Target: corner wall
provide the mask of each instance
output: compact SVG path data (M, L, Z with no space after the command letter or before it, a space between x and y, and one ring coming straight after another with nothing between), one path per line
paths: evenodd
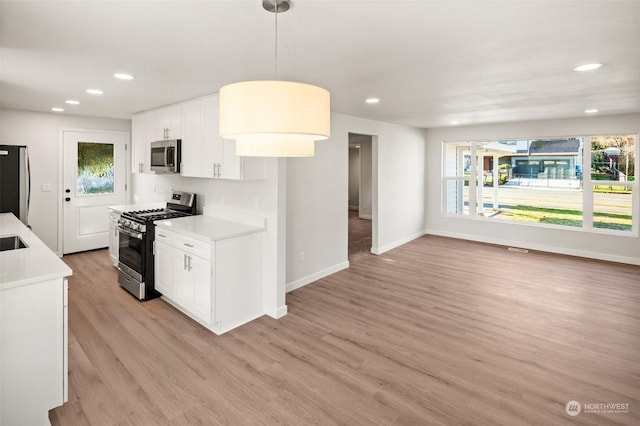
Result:
M525 138L575 136L598 134L637 134L640 129L640 114L592 117L472 126L437 128L426 130L426 171L429 184L427 194L427 233L505 245L516 246L559 253L634 264L640 264L640 238L631 236L622 236L600 233L588 233L577 230L506 223L464 218L444 217L441 212L442 200L442 141L508 140ZM636 209L640 208L638 201L639 197L635 196Z
M287 237L286 272L287 292L348 267L348 151L349 133L373 135L373 202L374 252L381 253L425 234L424 132L420 129L363 119L336 113L331 113L331 139L316 142L316 155L312 158L287 159Z
M52 250L56 253L58 246L58 220L60 213L58 209L58 203L63 194L58 180L59 176L59 164L61 156L59 141L59 130L63 128L120 131L131 132L131 120L88 117L64 114L41 113L7 109L2 109L0 113L0 144L28 146L31 170L31 200L29 218L29 223L34 233ZM48 192L42 192L42 184L51 184L52 190Z

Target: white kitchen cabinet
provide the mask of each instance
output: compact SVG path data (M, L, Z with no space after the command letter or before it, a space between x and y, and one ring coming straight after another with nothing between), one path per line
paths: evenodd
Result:
M174 105L154 110L155 116L155 135L154 140L180 139L182 135L181 129L182 125L182 108L181 104Z
M155 287L165 298L174 302L182 308L191 316L198 320L208 323L212 322L212 273L210 257L212 248L210 243L204 242L164 230L158 230L155 242Z
M208 260L184 251L176 249L173 255L174 263L174 275L175 301L189 310L191 314L199 320L210 323L212 318L212 285L211 262Z
M168 243L168 237L167 233L156 230L154 245L155 262L154 269L154 281L155 289L168 297L173 297L174 291L173 280L173 266L171 261L173 249Z
M189 217L157 222L155 245L155 288L162 293L163 299L217 334L223 333L260 316L264 313L262 298L262 269L264 254L264 234L260 228L202 216ZM182 223L191 231L184 232L179 228ZM193 234L199 229L205 229L205 235ZM209 231L217 226L214 237ZM227 233L223 230L224 226L232 230Z
M109 215L109 254L112 262L117 268L119 260L119 239L118 222L120 215L117 211L110 210Z
M69 267L12 214L0 214L0 236L17 236L26 244L25 248L0 252L0 337L0 425L49 425L48 411L62 405L68 398L68 293L67 277L73 273Z
M131 165L131 169L133 173L150 173L150 142L155 140L155 113L152 111L132 115L132 147L131 152L132 156Z
M235 141L223 139L219 135L219 96L215 94L187 102L182 104L182 163L181 172L183 176L237 180L245 180L264 179L265 175L264 169L265 165L264 158L245 158L235 155Z

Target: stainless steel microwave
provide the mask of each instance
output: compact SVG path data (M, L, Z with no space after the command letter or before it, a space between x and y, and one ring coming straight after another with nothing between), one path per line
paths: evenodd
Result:
M180 173L181 153L181 139L173 139L154 142L151 142L150 147L151 151L150 155L151 161L151 171L158 173Z

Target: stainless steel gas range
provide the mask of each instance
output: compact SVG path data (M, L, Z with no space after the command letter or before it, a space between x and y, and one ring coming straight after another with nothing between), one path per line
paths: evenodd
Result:
M162 295L154 289L154 261L153 244L155 237L155 228L154 221L187 216L196 214L196 194L179 191L172 191L167 200L166 208L123 212L118 222L119 238L119 248L118 281L121 286L140 300L149 300Z

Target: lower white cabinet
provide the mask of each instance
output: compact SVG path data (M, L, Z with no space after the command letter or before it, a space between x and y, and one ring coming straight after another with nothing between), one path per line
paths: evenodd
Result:
M120 214L111 210L109 214L110 218L109 227L109 252L110 258L114 266L118 267L119 255L119 240L118 221Z
M68 345L68 287L66 278L57 278L0 290L0 310L1 314L0 331L0 425L49 425L48 411L63 404L67 399Z
M263 232L254 233L220 240L197 239L177 232L157 227L155 239L155 288L163 295L163 299L217 334L220 334L258 317L264 313L262 301L262 268L264 252Z
M178 248L174 248L172 254L174 289L173 295L175 302L189 310L191 314L201 321L211 322L212 316L212 273L211 262L208 260L184 251Z

